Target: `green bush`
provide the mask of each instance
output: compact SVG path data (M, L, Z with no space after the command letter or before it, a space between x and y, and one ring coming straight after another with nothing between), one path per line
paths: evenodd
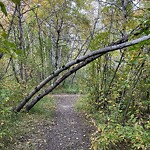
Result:
M144 150L148 150L150 146L150 131L149 133L150 126L150 122L147 120L142 118L138 118L137 116L132 114L128 120L128 121L124 126L120 123L117 121L121 118L121 114L119 111L117 114L117 107L113 106L113 109L109 112L109 116L106 111L102 111L102 110L97 111L91 104L91 100L86 96L80 100L77 104L77 110L82 111L89 117L92 118L93 125L95 126L96 130L92 135L91 140L92 144L92 148L95 150L117 150L123 149Z

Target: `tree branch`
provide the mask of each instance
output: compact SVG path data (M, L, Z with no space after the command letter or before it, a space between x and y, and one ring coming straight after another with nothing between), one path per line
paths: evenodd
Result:
M112 46L110 46L103 48L99 50L97 50L90 52L87 54L76 59L69 62L65 65L63 66L59 69L54 72L44 80L30 93L29 94L14 110L18 112L24 107L24 106L32 97L33 96L45 85L50 81L57 76L62 72L65 70L69 69L71 67L76 64L78 64L83 61L84 64L85 62L86 62L88 58L93 57L94 57L94 56L98 58L99 57L103 54L105 53L114 51L120 49L134 45L139 43L140 42L145 41L150 39L150 35L148 35L128 42L124 42L124 43ZM78 67L80 68L76 70L78 70L82 67ZM83 65L85 66L87 64Z

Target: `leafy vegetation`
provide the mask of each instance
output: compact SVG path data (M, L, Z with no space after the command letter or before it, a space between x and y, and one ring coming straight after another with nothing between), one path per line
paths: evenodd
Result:
M86 69L86 77L82 80L82 85L84 84L87 96L83 99L76 106L90 117L97 130L92 136L91 140L92 142L92 146L94 150L119 149L136 149L148 150L150 147L149 142L150 138L149 125L149 70L149 41L136 45L130 48L124 49L117 52L106 54L100 58L91 63ZM139 30L134 36L138 36L142 34L148 34L149 30L147 25L147 30L144 26L143 22L148 23L149 22L149 18L147 14L143 14L145 17L145 22L140 15L136 15L137 20L135 21L133 17L135 15L133 10L131 14L125 14L129 17L124 18L125 25L117 26L117 29L121 31L125 35L131 27L130 25L133 19L135 24L132 24L132 28L141 22L143 24ZM108 41L111 40L110 36L118 36L119 32L115 31L115 35L113 32L110 32L110 27L107 31L96 34L91 43L89 47L92 50L103 47L108 44ZM111 19L114 17L118 17L115 23L119 24L123 22L117 22L121 16L121 12L117 15L120 10L117 9L116 14L117 16L108 15L112 9L112 5L108 7L104 7L103 12L104 10L106 16L103 20L105 24L110 24ZM111 28L115 28L115 24L111 24ZM132 10L131 6L127 6L131 8Z
M32 148L34 149L35 143L31 143L26 139L25 138L28 134L28 136L33 136L33 133L42 132L40 128L38 127L41 122L42 125L45 124L51 125L52 120L55 107L55 105L53 99L49 96L47 96L37 105L33 108L31 112L27 112L15 113L11 111L11 107L10 110L8 107L6 110L6 105L2 110L2 106L1 109L1 120L0 125L1 123L0 130L1 130L0 135L0 149L7 150L14 148L17 148L17 146L21 146L19 138L24 138L23 140L26 142L27 149L28 147L30 143L30 149L32 144ZM21 147L24 149L25 149L25 147Z
M78 107L84 111L92 120L97 130L92 136L92 145L94 150L117 149L141 149L146 150L150 148L149 141L150 134L149 131L150 126L149 117L150 108L149 97L150 80L149 71L150 66L149 59L149 40L144 41L130 47L120 49L117 51L106 53L100 53L99 55L90 57L80 60L81 57L90 52L109 46L120 44L140 37L149 36L150 32L150 3L145 0L139 1L138 3L134 0L107 0L103 1L84 0L69 1L63 0L36 0L28 1L12 0L6 1L2 0L0 3L0 100L0 125L1 129L0 136L0 148L7 147L6 143L13 143L15 139L16 135L22 134L31 128L26 126L31 123L35 123L41 119L49 118L52 114L54 108L54 104L49 97L39 100L56 88L53 93L83 93L87 95L80 103ZM24 111L18 114L12 110L20 111L27 103L31 99L34 104L39 103L34 106L29 104L32 112L26 113ZM92 62L89 65L77 72L73 70L81 65L85 66L88 62ZM76 63L68 64L68 62L72 62L76 59ZM70 73L70 77L65 78ZM20 106L24 101L24 105Z

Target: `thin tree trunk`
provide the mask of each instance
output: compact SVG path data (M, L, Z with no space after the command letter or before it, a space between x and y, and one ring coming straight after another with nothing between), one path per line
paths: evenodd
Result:
M141 68L139 72L139 74L134 84L130 95L130 99L128 101L124 114L122 119L122 123L124 126L125 122L126 116L130 106L131 102L133 102L133 98L131 97L133 97L134 89L135 89L137 84L140 79L140 75L141 76L144 64L144 61L141 66Z
M91 57L82 62L75 67L74 67L61 77L58 79L50 86L41 94L40 94L31 101L31 103L30 103L26 106L26 110L28 111L41 99L48 94L53 90L62 82L68 77L72 74L76 72L76 71L80 69L94 60L100 56L98 55ZM102 53L101 55L103 55Z
M119 62L116 69L115 68L115 72L110 82L108 88L110 89L107 90L105 96L106 94L106 97L109 92L111 88L113 82L115 78L117 72L119 68L124 57L124 52L122 52Z
M38 27L38 32L39 46L40 50L41 62L42 71L41 74L41 78L43 81L45 77L43 76L45 76L44 73L44 62L43 49L42 44L43 46L41 35L41 26L37 13L35 13L35 15Z
M17 5L18 17L18 27L19 33L18 37L19 41L19 49L23 51L24 51L24 55L25 55L24 46L23 41L24 43L23 38L23 33L22 22L22 18L21 9L19 5ZM20 63L20 76L21 80L24 80L24 65L22 60L21 59L19 65Z
M16 78L17 83L20 83L19 78L18 78L16 70L15 65L13 61L13 59L11 59L12 67L14 74L15 80Z
M83 61L83 64L85 60L85 63L88 57L89 59L94 57L98 58L99 57L103 54L105 53L114 51L120 49L131 46L143 41L150 39L150 35L146 35L148 36L144 36L135 40L133 40L129 42L127 42L120 44L112 46L110 46L103 48L102 49L93 51L72 61L68 62L65 66L63 66L59 69L54 72L53 73L53 74L49 76L44 80L30 93L29 94L15 109L15 111L19 112L24 106L31 98L36 93L46 84L55 77L56 77L62 72L65 70L66 70L72 66L79 63ZM84 66L87 64L82 65ZM80 66L79 69L81 68Z

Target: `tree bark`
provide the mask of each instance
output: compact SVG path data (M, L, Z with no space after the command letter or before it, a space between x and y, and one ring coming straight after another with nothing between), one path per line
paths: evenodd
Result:
M41 94L40 94L31 101L31 103L30 103L26 106L26 110L28 111L41 99L48 94L53 90L62 82L68 77L72 74L76 72L76 71L80 69L94 60L99 57L101 56L97 55L89 58L88 58L84 61L79 64L71 69L72 70L67 71L66 74L65 74L58 79L50 86ZM101 55L103 55L102 53Z
M86 62L87 62L88 57L89 59L95 56L96 57L98 58L99 57L103 54L109 52L110 52L127 47L137 44L140 42L145 41L150 39L150 35L146 35L148 36L144 36L135 40L129 41L130 42L125 42L121 44L110 46L103 48L99 50L97 50L90 52L87 54L76 59L69 62L65 65L63 66L59 69L54 72L44 80L30 93L29 94L14 110L17 112L19 112L24 106L32 97L36 93L46 84L54 78L58 76L59 74L65 70L69 69L70 67L83 61L83 63L86 63L86 64L83 65L84 66L89 63L87 63ZM40 97L42 96L37 96L38 101L45 96L44 94L44 96ZM46 95L50 92L52 91L50 90L49 89L47 93L46 91ZM71 75L71 74L68 73L71 71L66 72L69 74L67 77ZM81 67L79 66L78 65L79 69L77 69L78 71ZM59 79L58 80L53 84L57 83L57 82ZM67 78L62 79L64 80ZM94 60L93 58L92 62Z
M127 105L124 112L122 120L122 125L124 126L125 125L125 121L127 113L131 104L131 101L132 103L134 99L133 98L133 94L137 84L140 79L140 77L142 73L145 62L146 61L144 61L141 66L140 71L139 69L139 73L137 77L136 81L135 81L131 91L130 97L128 101Z

